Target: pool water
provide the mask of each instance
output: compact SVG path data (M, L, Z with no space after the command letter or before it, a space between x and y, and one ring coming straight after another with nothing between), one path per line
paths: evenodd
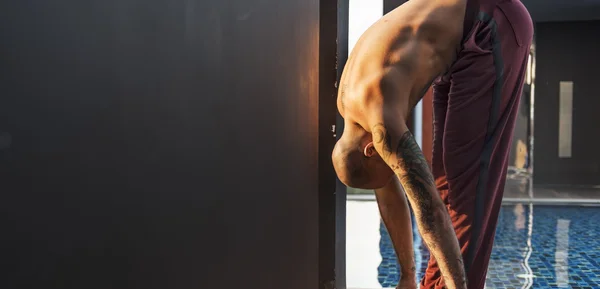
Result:
M529 204L503 205L499 218L493 250L486 281L486 288L583 288L587 289L600 288L600 227L597 222L600 221L600 207L550 206L534 206ZM380 233L379 249L381 256L381 261L377 269L377 279L382 288L394 288L400 278L397 260L388 233L380 221L379 229ZM418 279L422 276L429 258L429 254L417 232L414 237L415 249L415 257L419 268ZM416 232L414 224L412 229Z

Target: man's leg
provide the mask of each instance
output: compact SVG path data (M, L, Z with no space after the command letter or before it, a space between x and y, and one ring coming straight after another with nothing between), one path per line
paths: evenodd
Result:
M522 87L532 34L531 18L519 1L509 0L501 3L488 13L480 13L474 32L466 41L458 60L452 67L449 77L436 83L434 98L435 127L434 156L434 172L439 190L450 213L463 255L470 289L480 289L484 287L497 219L502 199L508 155ZM436 263L432 258L421 288L444 288Z
M416 268L414 258L412 226L410 211L406 197L397 177L393 177L391 182L383 188L375 190L378 205L384 223L390 235L401 269L401 278L399 287L405 289L416 288Z

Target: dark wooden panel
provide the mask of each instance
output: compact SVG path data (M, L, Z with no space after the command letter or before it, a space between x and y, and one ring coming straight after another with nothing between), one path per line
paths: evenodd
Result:
M336 286L337 289L343 289L347 288L346 279L346 211L347 189L336 177L336 227L335 246L336 262L335 266ZM349 32L349 0L338 0L337 15L337 57L337 83L339 83L343 69L346 64L349 52L348 50ZM336 115L336 137L339 139L343 131L344 123L339 111ZM337 112L337 100L335 106Z
M347 57L348 19L348 0L341 0L337 1L320 1L320 69L319 82L320 86L319 113L319 192L319 220L321 224L319 236L319 255L320 259L319 272L319 289L345 288L345 205L346 187L337 182L331 161L331 154L336 141L337 131L336 126L339 121L337 111L336 101L337 93L337 82L344 64Z
M319 47L319 0L293 0L275 3L259 0L208 1L186 0L80 0L36 1L1 1L0 12L0 215L3 274L0 283L1 288L211 288L296 289L319 288L319 253L330 254L319 247L319 228L336 228L333 218L320 219L319 211L333 211L333 204L319 207L320 196L335 190L331 164L322 161L320 144L321 130L331 123L319 123L319 117L335 122L335 112L319 100L319 50L335 51L330 33L326 45ZM333 86L336 75L331 67L326 79ZM328 177L323 186L319 178ZM320 112L320 105L329 110Z

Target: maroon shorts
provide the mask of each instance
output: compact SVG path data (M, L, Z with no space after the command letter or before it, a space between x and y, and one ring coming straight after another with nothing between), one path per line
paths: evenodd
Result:
M533 35L533 25L529 13L519 0L481 1L494 3L482 4L470 34L465 37L463 48L448 74L434 81L434 129L433 170L438 189L449 211L463 254L469 289L484 289L488 264L491 253L499 211L502 199L510 147ZM421 288L445 288L435 259L431 258L427 271L421 283Z

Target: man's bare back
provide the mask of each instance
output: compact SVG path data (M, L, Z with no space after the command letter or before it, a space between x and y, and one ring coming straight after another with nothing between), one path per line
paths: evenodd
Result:
M387 87L391 91L408 91L408 94L394 94L389 97L395 97L402 107L402 114L404 118L420 99L435 77L446 71L457 51L463 27L464 10L454 1L434 1L412 0L389 13L375 23L361 36L350 55L341 78L341 86L338 96L338 109L345 118L361 123L362 118L360 108L366 102L381 101L372 99L384 97Z

